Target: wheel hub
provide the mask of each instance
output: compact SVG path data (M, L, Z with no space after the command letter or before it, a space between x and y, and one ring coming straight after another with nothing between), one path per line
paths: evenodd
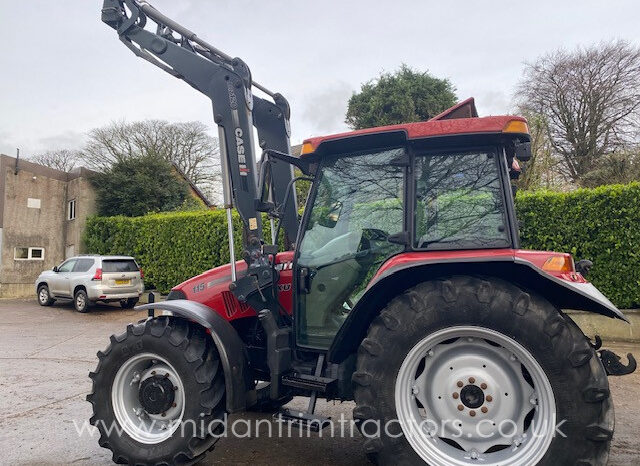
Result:
M139 401L146 412L150 414L159 414L165 412L172 407L175 398L173 384L168 377L156 375L145 380L140 384L139 395Z
M460 399L463 404L468 408L473 409L480 407L484 404L485 398L484 391L476 385L470 384L463 387L460 393Z

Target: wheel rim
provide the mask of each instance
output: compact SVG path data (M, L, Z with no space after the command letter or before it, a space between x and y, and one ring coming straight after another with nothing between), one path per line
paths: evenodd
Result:
M76 297L76 304L79 309L84 309L84 308L86 305L86 301L85 297L82 293L78 293Z
M482 464L482 466L512 464L536 464L546 453L555 432L556 411L553 391L543 368L526 349L514 340L496 331L482 327L464 326L440 330L424 338L409 351L396 378L395 397L397 415L404 434L415 452L428 464L452 465Z
M43 304L47 302L49 298L48 292L45 288L41 288L39 294L39 298L41 303L43 303Z
M113 382L111 396L115 418L124 431L135 441L146 444L154 444L159 443L171 437L180 426L184 414L185 402L184 388L181 380L173 366L165 359L154 353L143 353L135 356L126 361L118 371ZM173 390L172 394L167 390Z

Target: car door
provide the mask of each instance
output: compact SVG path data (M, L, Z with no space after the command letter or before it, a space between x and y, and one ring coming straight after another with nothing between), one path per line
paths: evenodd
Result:
M50 291L56 296L71 297L70 280L70 274L74 267L77 259L69 259L61 264L50 281Z

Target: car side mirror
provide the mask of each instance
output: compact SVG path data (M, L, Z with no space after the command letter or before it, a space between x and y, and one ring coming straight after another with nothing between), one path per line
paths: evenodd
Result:
M57 273L59 270L57 266L54 266L52 269L53 272Z

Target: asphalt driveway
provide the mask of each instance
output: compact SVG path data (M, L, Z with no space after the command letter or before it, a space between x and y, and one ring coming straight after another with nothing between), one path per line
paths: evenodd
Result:
M87 374L97 365L96 351L104 349L111 334L121 332L127 323L144 318L144 313L122 310L116 305L99 305L87 314L76 313L70 305L58 304L48 308L39 307L34 300L0 300L0 464L112 464L109 452L98 446L96 433L84 424L90 416L90 405L84 399L91 387ZM323 464L350 465L368 464L361 448L361 439L357 433L353 436L321 438L314 434L310 437L276 438L223 438L205 464L298 464L319 465ZM637 436L640 431L640 373L610 380L616 411L616 430L609 464L613 466L637 465L640 452ZM319 402L318 412L336 419L342 414L350 420L353 404ZM620 353L633 352L640 357L640 345L605 344ZM250 414L243 417L251 420L268 419L269 415ZM303 408L306 400L296 398L291 405Z

